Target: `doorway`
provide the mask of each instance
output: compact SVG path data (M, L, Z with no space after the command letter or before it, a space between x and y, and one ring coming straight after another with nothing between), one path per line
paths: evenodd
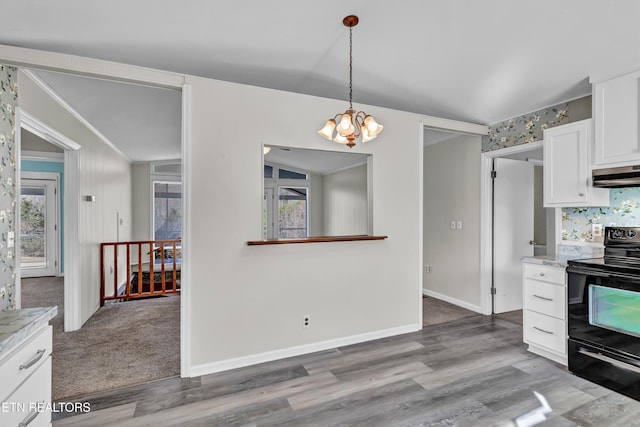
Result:
M65 330L78 332L73 334L63 334L54 327L54 341L57 351L53 361L54 396L62 399L78 388L77 384L65 385L72 380L82 381L90 386L113 387L127 384L112 382L113 375L103 369L95 369L103 381L83 375L70 375L64 364L74 369L85 366L89 349L98 350L90 339L95 338L102 344L123 346L122 337L104 338L109 330L99 320L108 314L120 320L127 319L115 305L98 313L103 317L92 318L95 312L94 298L99 297L99 242L132 241L132 228L146 234L142 240L151 240L153 231L152 200L154 191L150 161L136 163L108 145L108 140L75 110L50 86L39 81L40 74L21 70L24 107L31 115L22 110L20 125L27 128L33 127L39 137L46 140L55 132L52 127L63 129L68 136L82 142L82 147L66 149L62 152L65 176L66 220L65 246L68 257L64 279L64 302L59 304L59 315L64 318ZM130 361L137 354L136 372L119 374L118 380L139 382L179 374L181 365L180 334L181 298L173 298L171 302L171 340L166 339L163 347L152 343L147 346L150 357L146 357L138 351L142 348L140 340L127 346L128 354L117 359ZM137 310L130 310L132 317L154 306L154 325L165 326L162 322L168 322L167 307L159 307L167 298L118 304L139 306ZM127 328L118 329L139 338L132 325L143 325L145 322L131 321ZM171 98L180 106L181 92L173 89ZM97 352L105 358L115 356L115 349ZM179 153L181 143L179 131L174 140ZM84 346L74 341L84 336L88 337ZM151 364L154 370L141 368L141 362ZM103 326L88 332L89 323ZM97 103L104 99L95 95L88 98ZM150 334L150 337L163 337L163 331ZM170 368L160 363L170 359L172 363ZM176 174L180 174L182 163L178 160ZM160 150L147 150L148 155L156 155ZM182 189L185 181L178 179L177 186ZM183 198L176 198L177 204L183 206ZM151 322L152 315L147 311L146 321ZM157 363L152 362L156 355L162 359ZM66 342L66 354L60 344ZM134 176L134 168L142 173ZM79 347L86 349L81 352L75 351ZM64 82L72 83L69 76ZM180 286L184 289L185 282L181 281ZM86 86L92 83L81 80ZM136 198L131 195L139 190ZM144 122L151 128L152 123ZM55 77L48 76L55 82Z
M483 153L481 162L482 176L481 199L481 274L482 312L486 315L521 309L522 279L521 273L522 269L520 260L521 256L546 255L555 255L557 236L560 229L560 209L543 208L542 181L543 166L542 159L543 141L532 143ZM494 180L491 173L498 158L527 164L533 172L526 193L532 193L531 206L526 214L516 214L517 207L509 208L507 202L499 202L506 206L506 216L518 215L518 221L511 220L507 223L499 216L494 204L499 191L517 191L515 180L506 179L505 189L499 187L494 190ZM495 301L502 297L511 298L511 303L505 300ZM526 225L522 222L526 216ZM510 288L504 292L504 287Z
M32 277L53 276L57 274L59 245L58 228L58 189L57 176L49 174L38 174L40 178L30 177L37 174L29 173L23 173L21 178L19 207L20 217L20 266L22 278ZM42 177L42 175L49 175L49 178Z
M479 244L480 224L478 210L480 203L478 178L480 171L478 160L481 153L481 136L458 132L426 129L425 134L423 169L423 294L475 312L480 312L480 290L478 285L479 265Z

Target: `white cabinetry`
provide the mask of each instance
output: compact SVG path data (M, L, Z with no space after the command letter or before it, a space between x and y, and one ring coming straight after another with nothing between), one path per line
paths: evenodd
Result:
M0 411L0 426L18 426L27 425L31 427L51 425L51 412L43 409L51 403L51 375L52 327L47 325L36 332L24 342L0 360L0 399L2 407Z
M623 166L638 163L640 159L640 132L639 125L640 103L640 71L616 78L595 83L593 101L594 105L595 129L595 156L594 163L595 167L614 166Z
M523 267L524 275L523 282L524 286L523 317L523 341L529 345L529 351L563 364L567 365L566 278L565 269L557 266L533 264L524 262Z
M544 207L609 206L609 189L593 188L591 182L590 156L592 119L585 120L544 130Z

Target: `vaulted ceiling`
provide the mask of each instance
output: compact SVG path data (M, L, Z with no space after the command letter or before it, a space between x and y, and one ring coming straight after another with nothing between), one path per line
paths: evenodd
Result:
M22 0L3 3L0 44L67 53L295 92L348 100L348 29L341 24L343 16L357 14L361 23L353 30L353 101L475 123L488 124L591 93L589 77L602 78L640 69L640 3L636 0L539 0L535 1L511 0L334 0L312 1L288 0L189 0L181 2L158 0L92 2L77 0Z

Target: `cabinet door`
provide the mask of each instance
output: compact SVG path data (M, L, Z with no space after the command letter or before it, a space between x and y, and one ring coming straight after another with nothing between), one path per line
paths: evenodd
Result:
M591 119L581 121L545 130L544 135L544 205L579 205L587 202L589 173L588 162L588 144L590 135Z
M640 71L617 78L595 84L594 95L595 132L595 165L619 165L640 160L639 106L640 98Z

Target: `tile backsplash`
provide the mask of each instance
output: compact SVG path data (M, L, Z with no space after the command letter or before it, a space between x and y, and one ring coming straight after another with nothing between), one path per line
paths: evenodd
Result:
M610 207L568 208L562 208L562 241L602 242L602 237L592 237L592 224L601 224L604 226L640 226L640 187L627 188L610 189Z

